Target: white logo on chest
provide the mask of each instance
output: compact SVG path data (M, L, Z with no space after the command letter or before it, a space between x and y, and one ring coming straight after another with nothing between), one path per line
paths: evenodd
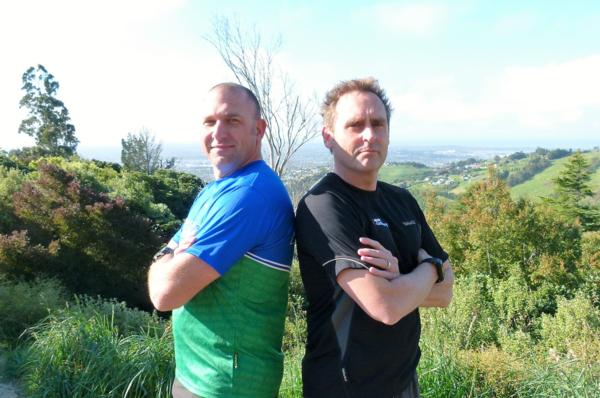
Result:
M376 218L372 219L373 224L377 226L382 226L388 228L389 228L388 224L386 222L379 218Z

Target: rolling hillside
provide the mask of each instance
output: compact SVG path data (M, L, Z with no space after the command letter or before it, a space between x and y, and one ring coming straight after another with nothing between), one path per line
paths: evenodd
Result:
M451 199L464 192L471 183L485 178L489 166L494 165L502 177L513 183L523 181L511 187L511 192L514 198L526 198L537 201L541 197L546 197L552 194L554 187L553 179L562 171L570 156L552 160L547 159L542 162L536 162L534 153L522 157L506 157L489 161L456 162L440 168L434 168L412 163L396 163L386 164L382 169L379 176L381 180L397 185L406 187L418 195L425 190L433 190L439 194ZM600 150L585 152L584 156L595 169L592 175L591 186L592 190L600 197Z
M514 198L527 198L533 200L539 200L540 197L547 197L551 195L554 189L553 179L555 179L564 168L570 157L566 157L561 159L555 160L551 166L536 175L532 178L511 188L511 193ZM600 166L594 172L590 183L592 190L596 193L600 192ZM584 157L592 164L595 162L600 162L600 151L594 151L592 152L584 153Z

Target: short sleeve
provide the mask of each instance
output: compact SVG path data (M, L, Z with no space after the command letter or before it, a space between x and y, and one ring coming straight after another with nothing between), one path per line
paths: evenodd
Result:
M251 187L247 186L236 187L221 194L218 199L211 203L209 208L200 212L201 217L196 216L188 217L180 230L173 239L186 239L192 235L196 238L195 243L185 251L201 259L222 275L226 272L245 254L263 239L268 230L267 225L270 220L267 207L263 197Z
M421 247L426 250L429 254L433 256L441 259L445 261L449 258L448 254L444 251L427 222L426 218L424 214L418 205L418 203L413 199L415 205L418 211L418 216L420 220L421 228Z
M306 197L301 201L298 207L296 217L296 234L299 250L310 256L321 266L325 267L328 275L334 280L341 271L348 268L361 269L368 269L367 265L360 261L357 251L360 247L359 237L364 236L364 226L359 215L354 208L338 197L328 192Z

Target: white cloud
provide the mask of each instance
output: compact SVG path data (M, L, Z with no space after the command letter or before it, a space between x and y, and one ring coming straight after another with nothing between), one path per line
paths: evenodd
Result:
M447 14L447 9L444 5L438 4L406 4L384 3L375 5L371 8L370 13L379 26L387 31L398 33L405 33L419 35L426 35L436 32L440 27L446 18Z
M525 128L551 129L580 122L586 114L600 114L600 54L563 62L533 67L508 67L496 76L490 76L482 81L477 97L468 100L451 78L435 78L421 88L417 82L411 89L401 93L392 93L392 99L400 120L407 118L427 124L442 125L447 123L458 124L493 124L499 121L513 120L516 125Z

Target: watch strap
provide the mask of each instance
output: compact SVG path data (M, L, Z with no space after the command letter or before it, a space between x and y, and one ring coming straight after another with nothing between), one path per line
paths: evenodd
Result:
M437 277L436 283L442 282L444 280L443 261L439 258L434 257L430 257L430 258L425 259L421 262L426 262L431 264L435 267L437 274L438 279Z

